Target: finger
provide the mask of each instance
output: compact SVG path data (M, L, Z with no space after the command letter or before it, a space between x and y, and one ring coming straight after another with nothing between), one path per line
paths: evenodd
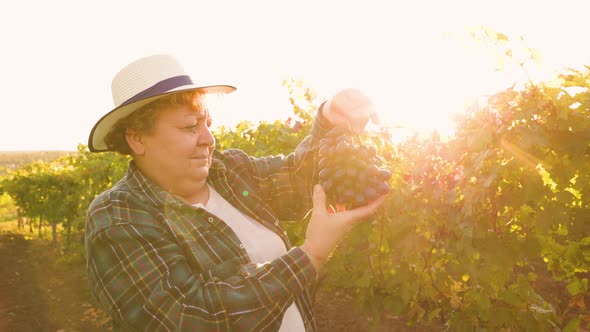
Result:
M340 128L348 130L351 130L351 123L349 119L344 115L339 112L336 111L331 113L331 120L330 118L332 125L333 125Z
M344 212L347 214L346 218L359 222L365 218L374 214L381 205L386 199L387 195L382 195L367 205L351 210Z
M373 114L377 114L372 104L368 105L364 105L360 106L348 115L347 120L355 134L362 134L364 131L369 121L372 121Z
M312 200L313 206L313 213L317 215L317 214L321 214L322 215L327 214L326 201L326 196L322 186L320 184L316 184L314 187Z
M335 214L337 212L335 208L334 207L330 205L331 206L328 206L327 210L328 214Z
M368 120L368 119L362 121L361 120L353 122L352 129L353 132L358 135L362 134L365 130Z

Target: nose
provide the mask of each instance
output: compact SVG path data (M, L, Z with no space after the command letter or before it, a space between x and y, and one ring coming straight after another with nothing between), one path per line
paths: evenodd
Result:
M215 139L209 127L207 126L202 126L202 128L199 134L198 142L197 143L198 145L213 146L215 145Z

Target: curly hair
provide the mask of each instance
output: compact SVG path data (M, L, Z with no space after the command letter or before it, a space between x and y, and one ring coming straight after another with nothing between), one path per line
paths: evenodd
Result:
M105 137L106 144L109 150L125 155L132 155L133 151L129 146L126 139L126 135L127 129L132 129L141 133L149 134L153 129L160 111L168 107L192 105L197 92L193 91L185 91L183 92L173 93L162 97L136 110L127 116L118 120L113 126L109 132Z

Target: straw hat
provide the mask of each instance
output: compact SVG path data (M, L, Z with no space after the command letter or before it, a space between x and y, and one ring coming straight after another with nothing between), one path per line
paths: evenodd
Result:
M112 82L112 92L115 108L104 116L94 125L89 136L88 147L91 152L100 152L109 150L104 139L116 122L141 107L165 95L176 92L194 90L199 90L205 93L231 93L237 89L231 85L218 85L200 86L194 83L177 59L170 55L160 54L146 57L132 62L116 74Z

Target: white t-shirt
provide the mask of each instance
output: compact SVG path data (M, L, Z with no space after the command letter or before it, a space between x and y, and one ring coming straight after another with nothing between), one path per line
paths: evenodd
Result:
M210 196L208 201L205 206L198 204L209 212L215 215L224 221L235 233L240 240L253 263L266 263L286 254L287 250L285 245L279 236L261 224L240 211L228 202L209 185ZM298 332L305 331L305 327L301 315L294 301L285 312L279 332Z

